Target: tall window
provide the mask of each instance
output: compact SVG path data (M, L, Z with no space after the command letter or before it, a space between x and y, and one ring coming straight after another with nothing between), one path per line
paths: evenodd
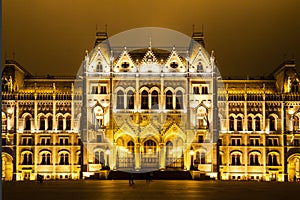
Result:
M152 93L151 98L151 109L158 109L159 108L158 103L158 93L155 89Z
M32 155L31 153L24 153L23 156L22 165L32 165L33 164L33 160Z
M60 116L58 118L58 125L57 129L59 130L63 130L63 118L64 117Z
M127 144L129 154L130 153L134 153L134 142L133 141L129 141Z
M127 108L130 109L134 109L134 94L132 90L129 90L127 93Z
M40 130L45 130L45 118L46 117L42 116L40 118Z
M234 165L241 165L240 159L240 155L238 154L232 154L231 157L232 161L231 164Z
M229 119L229 131L234 131L234 118L231 116Z
M119 90L117 93L117 109L124 109L124 93L123 92Z
M31 130L31 120L30 116L26 116L25 119L25 126L24 130Z
M71 130L71 118L72 117L68 116L66 118L66 130Z
M144 153L151 154L156 153L156 142L152 140L147 140L144 144Z
M100 86L100 94L107 94L107 91L106 86Z
M202 94L208 94L208 87L206 86L202 86Z
M44 153L43 152L42 157L41 165L50 165L51 163L51 154L49 153Z
M252 117L248 117L248 131L253 131L253 125L252 127L253 122Z
M69 165L69 154L67 153L62 153L61 155L60 153L60 158L59 165Z
M269 154L268 157L268 165L271 166L278 166L277 155L273 154Z
M193 93L196 94L200 94L199 87L200 86L194 86L193 89Z
M239 117L237 117L237 131L242 131L242 119L239 115Z
M169 89L166 93L166 109L173 109L173 95L171 91Z
M276 130L275 123L275 118L272 116L269 117L270 123L270 131L275 131Z
M176 94L176 109L183 109L183 95L181 91L177 91Z
M257 117L255 117L255 130L257 131L261 131L260 119L257 115Z
M142 94L141 98L142 96L141 100L142 102L141 109L149 109L148 102L148 92L145 90L143 90L141 96Z
M251 154L250 157L250 165L253 166L258 166L259 164L259 156L256 154Z
M48 116L47 120L48 126L48 130L52 130L53 128L53 123L52 116Z

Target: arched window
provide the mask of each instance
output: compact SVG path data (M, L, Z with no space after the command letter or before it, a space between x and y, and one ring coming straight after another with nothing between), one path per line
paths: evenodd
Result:
M71 130L71 118L72 117L68 116L66 118L66 130Z
M40 130L45 130L45 118L46 117L42 116L40 118Z
M97 150L94 154L95 161L93 162L96 164L100 164L100 152L98 151Z
M231 165L241 165L240 156L240 154L232 154L231 156L232 162L231 160Z
M59 165L69 165L69 154L67 153L62 153L61 152L60 157Z
M41 161L41 165L50 165L51 163L51 154L47 152L43 153L41 155L42 160Z
M144 144L144 153L151 154L156 153L156 142L152 140L147 140Z
M173 109L173 95L171 91L169 89L166 93L166 109Z
M278 166L278 164L277 155L275 154L269 154L268 157L268 165L271 166Z
M57 130L63 130L63 116L59 116L58 119L58 125L57 123L58 127L57 125Z
M24 130L31 130L31 119L29 115L25 117L25 126Z
M269 117L270 123L270 131L276 131L275 118L272 116Z
M127 93L127 109L134 109L134 94L132 90L129 90Z
M129 141L127 144L129 154L130 153L134 153L134 142L133 141Z
M183 95L181 91L177 91L176 94L176 109L183 109Z
M141 109L149 109L148 102L148 92L145 90L143 90L141 96L142 94L141 99L142 104L141 105Z
M237 131L242 131L242 119L239 115L239 117L237 117Z
M248 131L253 131L253 122L252 117L249 116L248 119Z
M261 125L260 121L260 117L256 116L258 117L255 117L255 131L261 131L261 126L260 123Z
M52 130L53 128L53 123L52 116L48 116L47 121L48 126L48 130Z
M158 92L155 90L154 90L151 95L151 109L158 109L159 108L158 99Z
M250 163L248 163L252 166L259 166L260 165L259 162L259 155L255 154L251 154L250 157Z
M32 165L33 163L32 153L26 153L28 152L24 153L23 154L22 165Z
M120 89L117 93L117 109L124 109L124 94Z
M234 119L231 115L229 118L229 131L234 131Z

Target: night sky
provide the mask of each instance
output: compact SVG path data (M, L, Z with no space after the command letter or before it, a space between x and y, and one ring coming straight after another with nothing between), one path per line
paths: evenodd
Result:
M220 72L225 76L268 75L284 60L294 58L297 64L300 65L300 0L294 0L167 0L34 0L3 0L2 21L3 46L2 48L3 58L13 58L33 74L50 74L59 75L64 74L75 75L84 57L85 50L92 50L94 44L96 28L100 31L105 30L105 24L108 24L108 35L112 36L126 30L141 27L162 27L175 30L190 36L192 35L192 25L195 24L195 31L201 31L204 23L204 32L207 51L214 50Z

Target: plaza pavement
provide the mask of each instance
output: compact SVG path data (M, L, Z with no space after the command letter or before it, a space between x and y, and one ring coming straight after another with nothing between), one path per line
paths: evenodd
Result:
M126 180L80 180L78 181L46 181L39 183L34 181L26 182L2 182L3 186L2 196L4 200L80 200L161 200L159 199L167 200L180 199L188 200L192 199L205 200L233 200L237 199L242 200L257 200L261 199L268 200L273 200L282 199L286 200L293 199L300 199L300 182L290 183L272 182L218 181L211 181L155 180L149 183L143 180L135 180L135 184L130 186Z

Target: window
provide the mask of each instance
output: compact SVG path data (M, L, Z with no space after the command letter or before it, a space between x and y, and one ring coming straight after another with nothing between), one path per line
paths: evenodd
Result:
M62 153L61 155L60 153L60 158L59 165L69 165L69 154L67 153Z
M268 157L268 165L271 166L278 166L277 155L273 154L269 154Z
M7 119L5 113L2 112L2 133L6 133L7 131Z
M181 91L177 91L176 94L176 109L183 109L183 95Z
M259 138L250 138L250 146L259 146L260 145L259 142Z
M105 163L104 156L104 152L103 151L99 152L101 151L97 151L93 153L95 154L94 155L95 161L94 162L95 164L99 164L104 165Z
M240 146L241 144L241 138L233 138L235 139L231 139L231 145L234 146Z
M253 131L253 125L252 127L253 122L252 117L248 117L248 131Z
M107 94L107 87L105 86L100 86L100 94Z
M257 116L256 118L255 116L255 131L261 131L260 120L261 119Z
M91 93L94 94L98 94L98 86L92 86L92 90Z
M242 131L242 119L239 115L239 117L237 117L237 131Z
M199 62L197 66L197 72L199 73L203 72L203 66L201 62Z
M23 156L22 165L32 165L33 163L32 153L23 153Z
M145 90L143 90L142 93L141 101L142 101L141 109L149 109L148 102L148 92Z
M72 117L68 116L66 118L66 130L71 130L71 118Z
M134 142L133 141L129 141L127 144L129 154L130 153L134 153Z
M294 142L294 146L299 146L299 139L294 139L293 144Z
M203 135L199 135L198 138L198 143L203 143Z
M158 99L158 93L155 89L152 93L151 98L151 109L158 109L159 108Z
M240 155L238 154L232 154L231 156L232 162L231 160L231 165L241 165L240 159Z
M33 145L33 142L31 137L22 137L22 145Z
M229 131L234 131L234 118L231 116L229 119Z
M42 157L41 164L42 165L50 165L51 163L51 154L47 152L48 153L44 153L40 156Z
M63 130L63 118L64 117L60 116L58 118L58 125L57 130Z
M31 120L30 116L26 116L25 119L25 126L24 130L31 130Z
M45 118L46 117L42 116L40 118L40 130L45 130Z
M151 154L156 153L156 142L155 142L152 140L147 140L144 144L144 153Z
M102 141L102 135L97 135L97 143L101 143Z
M202 94L208 94L208 87L206 86L202 86Z
M134 109L134 94L132 90L129 90L127 93L127 108L130 109Z
M119 90L117 93L117 109L124 109L124 93L123 92Z
M294 116L293 119L293 130L298 130L299 128L299 118L296 116Z
M48 125L48 130L52 130L53 128L53 123L52 116L49 116L47 120L48 122L47 121Z
M171 91L169 89L166 93L166 109L173 109L173 95Z
M203 150L201 153L200 151L200 164L206 164L206 154Z
M250 163L248 163L252 166L259 166L259 156L256 154L251 154L250 157Z
M275 120L276 119L272 116L269 117L270 123L270 131L276 131Z
M69 143L69 138L65 137L60 137L59 140L59 144L62 145L68 145Z
M279 146L278 139L279 138L268 138L267 141L267 145L270 146Z
M200 94L199 87L198 86L194 86L193 89L193 93L196 94Z
M50 137L42 137L41 140L41 145L50 145Z

